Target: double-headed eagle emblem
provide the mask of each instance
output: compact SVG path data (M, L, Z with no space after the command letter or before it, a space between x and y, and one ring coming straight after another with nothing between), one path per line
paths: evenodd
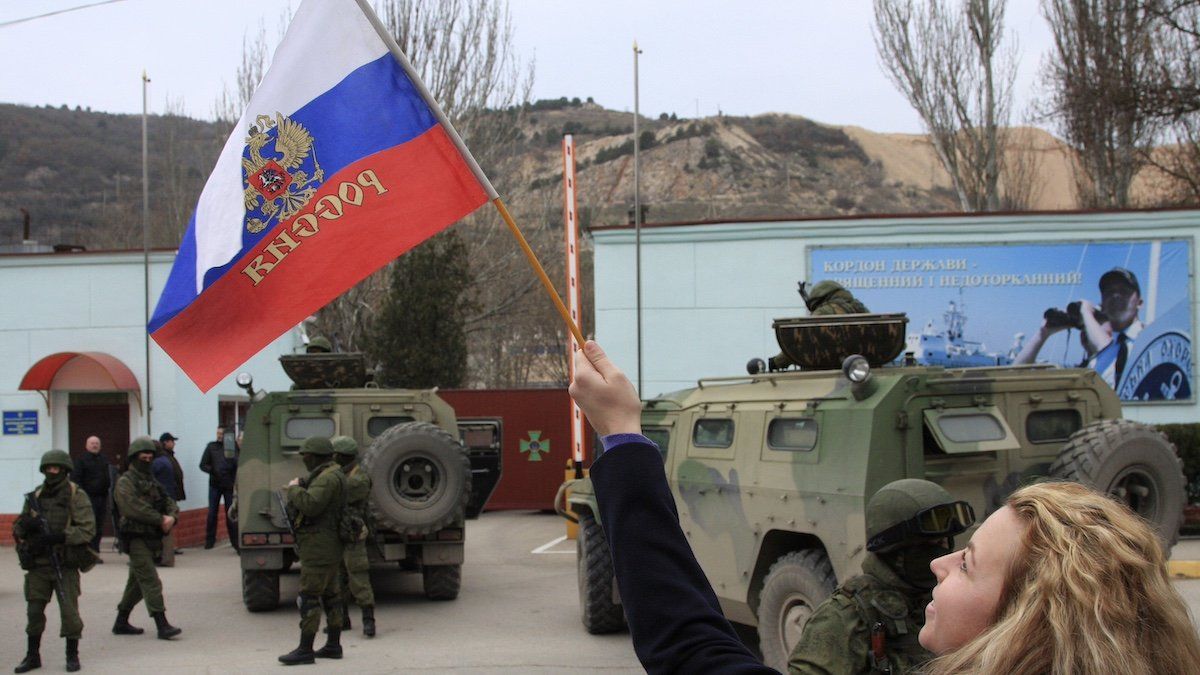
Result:
M259 115L249 129L242 161L244 189L245 224L247 231L253 234L292 217L311 200L324 178L324 173L317 161L313 146L313 136L300 124L277 112L274 120L268 115Z

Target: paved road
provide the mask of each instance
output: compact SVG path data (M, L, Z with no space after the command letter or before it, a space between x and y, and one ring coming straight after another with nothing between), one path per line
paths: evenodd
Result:
M461 596L453 602L432 602L423 598L419 575L377 574L379 634L373 640L362 637L354 608L355 630L343 637L346 658L339 662L320 661L320 672L525 673L642 673L626 635L588 636L579 621L573 542L562 542L537 555L531 552L564 535L563 521L558 516L524 512L496 512L468 522L467 547ZM127 573L123 556L105 551L105 564L84 575L81 608L86 627L80 647L85 672L132 673L250 673L280 666L275 659L298 642L298 616L292 604L268 613L249 614L241 603L238 561L227 545L210 550L188 549L173 568L161 568L169 619L185 632L170 644L151 637L152 622L140 604L132 622L148 630L145 636L118 637L109 633ZM24 607L19 570L13 548L0 548L0 617L9 624L0 634L0 672L14 667L24 653ZM63 660L56 605L51 603L43 649L43 672L62 672ZM294 598L299 574L284 576L281 590L287 600Z
M369 641L357 629L344 637L345 660L321 663L320 672L523 673L641 673L626 634L591 637L579 624L573 542L561 542L534 553L563 535L563 522L554 515L500 511L470 522L462 594L453 602L425 601L418 575L377 574L379 636ZM117 637L109 632L127 572L123 557L106 551L106 562L85 576L81 606L86 627L80 653L87 673L251 673L277 667L276 656L296 646L298 617L291 604L269 613L249 614L241 604L238 559L228 545L211 550L188 549L173 568L159 569L164 582L169 618L185 632L169 644L151 637L152 623L140 605L133 622L149 630L145 636ZM14 549L0 547L0 615L9 625L0 635L0 672L16 665L24 651L24 605ZM52 604L43 652L44 672L61 672L63 661L56 606ZM1200 616L1200 580L1175 581L1195 616ZM1200 540L1178 546L1174 555L1200 559ZM285 598L294 598L298 574L285 575L282 587Z

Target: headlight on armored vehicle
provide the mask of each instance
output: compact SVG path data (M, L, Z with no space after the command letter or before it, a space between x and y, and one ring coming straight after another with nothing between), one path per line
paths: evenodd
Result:
M235 381L237 385L243 388L250 388L252 384L252 376L247 372L244 371L237 374Z
M867 359L860 355L852 355L843 360L842 370L843 374L853 383L863 383L870 377L871 369Z

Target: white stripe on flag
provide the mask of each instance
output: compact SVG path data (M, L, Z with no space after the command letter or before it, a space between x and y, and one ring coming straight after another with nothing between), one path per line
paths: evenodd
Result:
M258 87L224 147L198 201L195 219L197 254L195 277L197 294L203 290L203 276L209 269L227 264L241 249L244 218L241 159L249 123L260 114L290 114L334 86L356 69L388 53L388 49L353 0L305 0L299 8L274 56L271 67Z

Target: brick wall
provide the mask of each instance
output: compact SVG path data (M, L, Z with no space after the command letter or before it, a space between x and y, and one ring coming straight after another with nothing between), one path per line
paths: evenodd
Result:
M175 529L176 543L179 547L201 546L204 542L205 530L207 515L207 507L182 511ZM0 514L0 545L9 546L14 544L12 536L12 525L18 514ZM218 513L218 523L217 536L218 540L224 540L228 537L226 530L223 505Z

